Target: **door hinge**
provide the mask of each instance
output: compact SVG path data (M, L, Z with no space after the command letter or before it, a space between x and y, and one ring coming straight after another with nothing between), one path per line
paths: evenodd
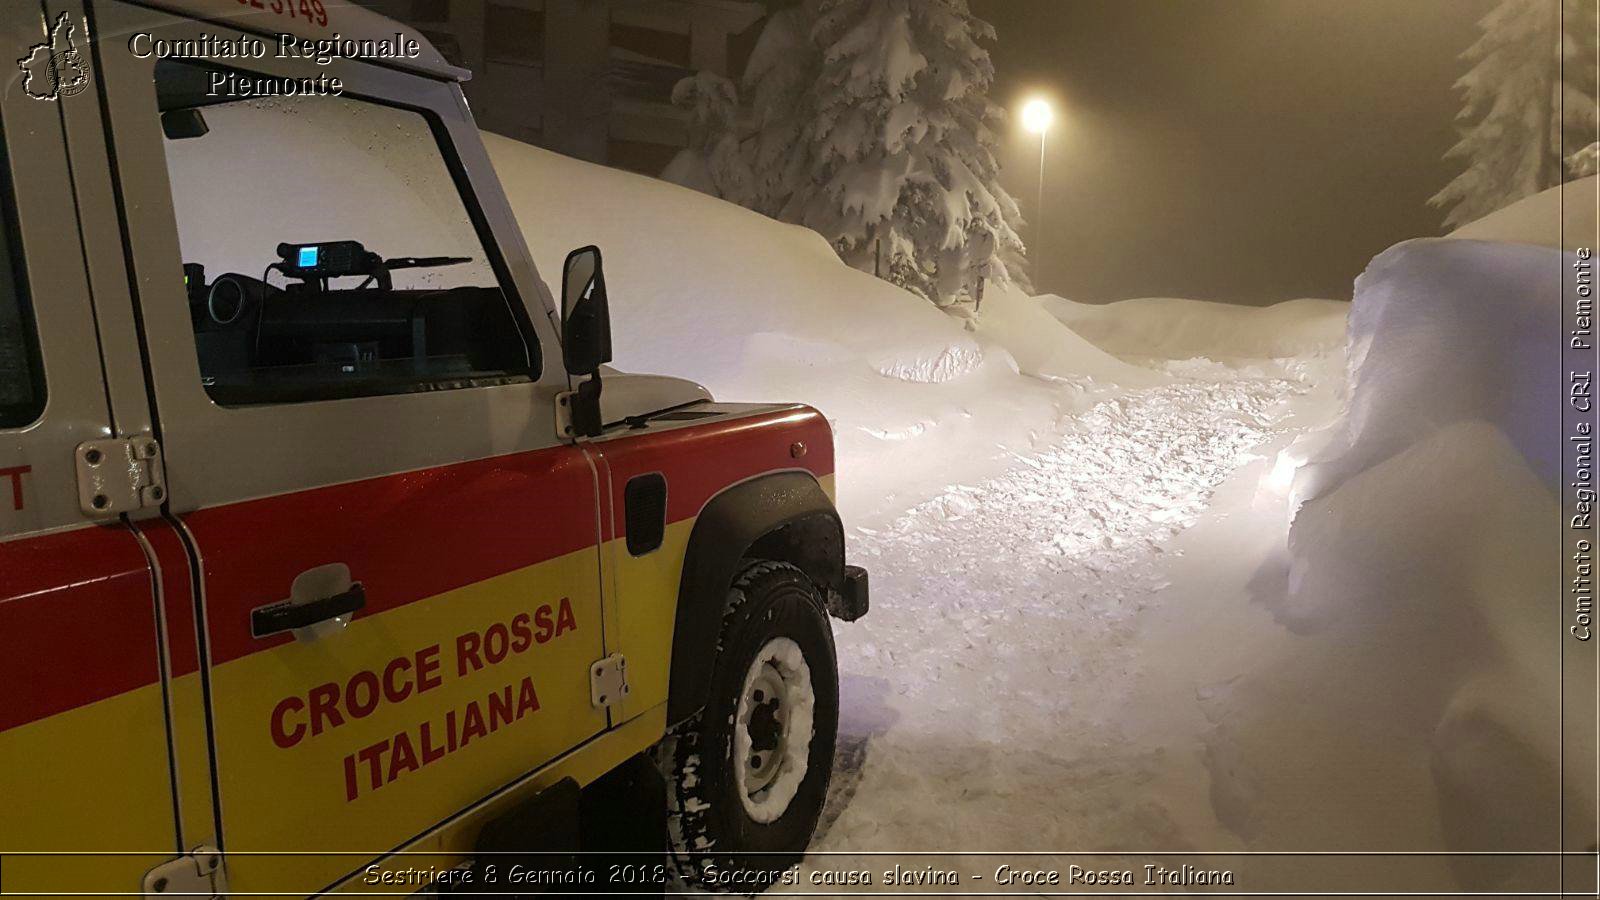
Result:
M604 431L602 410L600 405L601 381L598 372L578 385L575 390L562 392L556 395L555 423L558 436L564 440L598 437Z
M558 437L563 440L573 440L577 437L573 419L573 402L576 395L576 391L565 391L557 394L555 398L555 424Z
M212 847L203 846L195 848L190 854L171 860L148 871L143 878L143 896L148 899L167 896L210 897L214 898L225 894L227 889L220 851Z
M160 444L151 436L147 434L123 438L88 441L79 445L75 452L80 507L85 515L98 518L109 517L142 509L157 508L166 500L164 469Z
M597 708L606 708L621 702L631 692L626 677L626 659L620 654L614 654L593 663L590 668L591 697L592 705Z

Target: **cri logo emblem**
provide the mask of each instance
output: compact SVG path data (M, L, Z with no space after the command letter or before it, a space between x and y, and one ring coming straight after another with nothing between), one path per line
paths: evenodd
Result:
M31 46L27 55L19 59L17 64L24 74L23 87L26 94L34 99L51 100L72 96L82 91L89 83L88 69L72 35L77 27L70 21L67 13L63 12L58 16L50 33L49 41Z

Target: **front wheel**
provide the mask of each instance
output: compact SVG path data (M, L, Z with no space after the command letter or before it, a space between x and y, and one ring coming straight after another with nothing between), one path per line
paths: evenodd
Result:
M701 889L754 893L769 885L774 877L799 861L816 828L831 780L838 715L838 680L832 635L822 596L803 572L786 563L758 561L746 565L735 579L727 601L708 702L700 712L671 731L655 753L668 786L669 842L675 872Z

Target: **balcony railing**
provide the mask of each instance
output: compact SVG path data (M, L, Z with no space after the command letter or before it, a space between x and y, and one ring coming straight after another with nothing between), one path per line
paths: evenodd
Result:
M673 89L680 80L695 74L694 70L680 66L631 60L613 59L609 64L606 76L606 83L613 96L649 102L670 103Z

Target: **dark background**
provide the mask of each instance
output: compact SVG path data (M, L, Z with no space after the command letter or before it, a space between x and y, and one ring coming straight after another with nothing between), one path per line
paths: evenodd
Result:
M1038 142L1020 127L1021 100L1040 92L1053 96L1057 116L1047 140L1043 237L1025 229L1038 289L1088 301L1171 295L1259 305L1299 297L1349 298L1352 282L1372 256L1399 240L1441 233L1442 213L1425 202L1461 169L1441 157L1457 138L1453 120L1461 103L1451 84L1465 71L1459 56L1478 36L1477 22L1494 0L971 0L972 10L997 28L995 100L1014 113L1003 156L1005 182L1031 220L1036 205Z

